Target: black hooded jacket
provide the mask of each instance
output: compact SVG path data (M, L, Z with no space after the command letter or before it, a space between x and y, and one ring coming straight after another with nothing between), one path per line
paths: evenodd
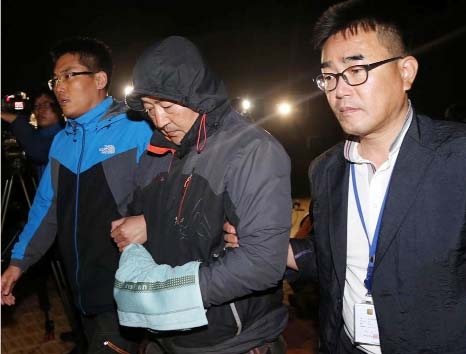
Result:
M140 109L140 97L146 95L177 102L199 113L199 117L178 146L170 142L156 130L149 146L150 154L164 157L145 156L141 163L141 170L167 162L167 172L158 173L155 177L143 172L133 206L135 213L143 212L147 223L148 240L145 245L158 264L181 265L194 260L201 260L200 283L202 296L208 319L208 326L181 332L158 333L153 336L171 353L243 353L255 347L274 340L283 332L288 318L287 309L283 302L281 282L285 270L291 217L290 160L282 146L267 132L249 122L232 109L222 82L209 70L196 47L183 37L169 37L146 50L136 64L133 77L135 89L127 99L130 106ZM240 248L224 250L223 223L227 220L235 225L240 241Z

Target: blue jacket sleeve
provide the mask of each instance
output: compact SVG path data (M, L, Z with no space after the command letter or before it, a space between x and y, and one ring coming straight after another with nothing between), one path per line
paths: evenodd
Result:
M287 271L285 276L287 280L291 281L304 280L310 280L317 281L317 270L314 244L312 240L312 235L305 238L299 239L290 239L290 242L293 252L296 263L299 269L299 272Z
M45 164L48 160L48 155L54 136L55 135L42 134L28 123L28 117L20 114L10 125L10 129L15 136L18 142L23 149L29 159L30 158L35 164Z

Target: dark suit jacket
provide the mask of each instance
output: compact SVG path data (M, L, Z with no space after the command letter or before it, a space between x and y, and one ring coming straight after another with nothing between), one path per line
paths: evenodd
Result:
M415 115L402 144L392 176L377 247L373 283L373 298L376 309L382 350L384 354L436 353L441 354L466 354L466 124L438 121ZM320 285L320 353L334 353L343 321L342 316L342 299L345 285L348 187L349 164L343 157L343 142L323 154L313 161L309 170L314 226L314 232L308 240L291 240L296 255L300 253L305 255L297 259L301 274L317 278Z

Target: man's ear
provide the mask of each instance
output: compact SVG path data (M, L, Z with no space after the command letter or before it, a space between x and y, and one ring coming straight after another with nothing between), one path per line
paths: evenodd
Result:
M95 74L95 79L97 84L97 88L100 89L104 89L107 85L108 80L107 75L104 71L100 71Z
M412 56L406 56L400 60L398 65L401 75L403 82L404 90L406 91L410 90L413 84L417 74L418 68L418 62L416 58Z

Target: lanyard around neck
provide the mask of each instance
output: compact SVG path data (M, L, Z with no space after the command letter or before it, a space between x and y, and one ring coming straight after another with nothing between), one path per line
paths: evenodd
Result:
M362 224L369 247L369 260L368 264L366 277L364 281L364 284L368 292L367 294L370 295L372 294L372 281L373 271L375 263L375 256L378 239L380 231L382 217L388 193L391 176L387 185L383 201L380 209L378 219L371 244L369 237L364 218L358 193L354 163L351 166L352 185L358 211L359 216Z

